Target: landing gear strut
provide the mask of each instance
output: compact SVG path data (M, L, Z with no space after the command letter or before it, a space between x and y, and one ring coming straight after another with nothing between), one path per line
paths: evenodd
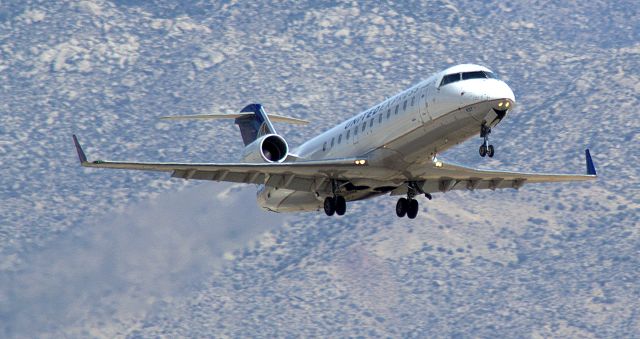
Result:
M481 125L481 129L480 136L483 138L483 142L479 149L479 153L481 157L484 157L488 155L489 157L493 157L494 155L494 146L490 144L489 143L489 135L491 132L491 128L484 123Z

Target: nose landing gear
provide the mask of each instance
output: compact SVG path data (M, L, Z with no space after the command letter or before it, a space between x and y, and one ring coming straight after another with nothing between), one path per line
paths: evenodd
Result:
M488 157L493 157L495 152L494 147L493 145L489 144L489 135L491 132L491 128L484 123L481 126L481 130L480 135L483 139L483 142L479 149L479 153L481 157L490 156Z

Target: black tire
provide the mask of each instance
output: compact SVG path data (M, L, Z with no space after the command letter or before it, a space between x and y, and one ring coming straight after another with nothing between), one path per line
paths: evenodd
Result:
M410 219L415 219L418 213L419 207L417 200L413 199L412 199L408 202L407 217Z
M487 147L483 144L482 144L479 149L479 153L481 157L485 157L487 153Z
M332 197L326 197L324 201L324 210L327 216L333 216L336 211L336 203L334 198Z
M407 212L408 204L408 202L406 198L400 198L397 203L396 206L396 215L401 218L405 216Z
M335 213L340 216L344 215L346 212L346 202L345 198L341 196L337 196L335 199Z
M490 158L494 156L494 147L493 145L489 145L487 150L487 154Z

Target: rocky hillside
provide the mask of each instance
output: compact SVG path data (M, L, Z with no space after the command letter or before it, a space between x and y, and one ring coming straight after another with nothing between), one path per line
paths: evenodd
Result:
M96 0L88 1L10 1L0 6L0 293L0 337L182 336L279 337L289 336L494 337L632 337L640 333L639 297L640 151L640 7L634 1L539 2L405 1L388 5L337 1L324 3L285 1L271 6L238 2ZM513 87L519 106L491 135L498 154L491 160L476 155L480 139L463 144L441 157L479 167L571 173L584 171L583 148L590 147L601 178L595 183L527 186L519 191L446 193L424 202L417 220L397 219L394 214L395 199L387 197L351 204L345 218L327 218L322 213L271 215L255 208L253 188L172 180L164 174L80 169L70 136L77 133L91 158L174 161L232 161L242 147L236 126L220 122L168 123L157 119L164 115L236 112L250 102L262 102L268 111L311 120L309 128L277 127L293 145L446 67L465 62L485 64Z

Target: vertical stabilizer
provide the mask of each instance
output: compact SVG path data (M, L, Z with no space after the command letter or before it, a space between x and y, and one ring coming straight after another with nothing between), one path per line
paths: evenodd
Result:
M250 104L243 108L240 113L254 113L252 114L246 114L235 119L235 123L239 126L243 141L245 146L251 143L261 136L268 134L277 134L266 113L262 105L256 103L254 104Z

